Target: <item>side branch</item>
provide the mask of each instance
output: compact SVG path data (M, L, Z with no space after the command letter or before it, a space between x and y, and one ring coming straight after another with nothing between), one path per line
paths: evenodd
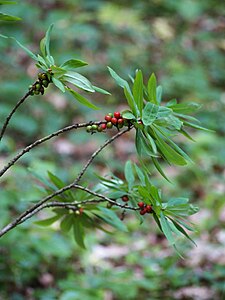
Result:
M79 189L85 191L90 194L99 198L101 199L94 199L86 200L78 202L73 202L67 203L69 202L53 202L45 203L41 205L30 213L28 214L20 220L19 224L23 223L24 222L29 219L40 211L46 208L57 207L65 208L73 210L77 210L80 204L81 205L97 203L106 202L110 203L114 206L116 206L123 209L126 209L135 211L141 209L138 207L132 207L125 204L121 204L116 201L109 198L99 193L97 193L86 188L78 185L73 185L72 188Z
M46 207L42 205L45 203L56 196L57 196L73 188L78 188L84 190L89 193L90 193L95 196L99 197L109 202L114 201L100 194L91 191L86 188L83 187L76 184L80 181L80 180L89 166L97 155L109 144L122 135L130 130L131 130L132 127L131 127L119 132L111 138L109 139L93 153L91 157L78 175L74 182L64 187L45 197L40 201L39 202L28 209L14 220L14 221L5 226L4 228L0 230L0 237L4 235L9 231L16 227L18 225L22 223L26 220L31 217L39 211Z
M20 99L10 113L7 117L5 123L3 125L0 135L0 142L4 134L9 122L13 115L21 104L31 95L31 91L28 91L24 96L24 97Z
M0 170L0 177L13 165L26 153L28 152L35 147L45 142L50 139L63 133L71 130L79 128L86 127L91 124L95 124L98 125L104 122L90 122L88 123L74 124L61 129L51 134L40 139L29 145L19 152L13 159L9 161L10 162L1 169L3 170Z
M89 166L97 155L108 145L114 141L116 139L125 133L131 130L134 127L128 127L128 128L122 131L120 131L115 135L109 139L92 154L92 155L77 177L74 182L74 185L76 185L80 180Z

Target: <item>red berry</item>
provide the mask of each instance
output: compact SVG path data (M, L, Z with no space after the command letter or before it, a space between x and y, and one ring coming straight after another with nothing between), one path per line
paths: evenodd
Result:
M103 130L105 130L107 128L106 123L105 123L101 124L102 131Z
M125 196L122 196L122 201L127 202L129 201L129 199L127 195L123 195Z
M81 214L82 214L84 210L83 208L79 208L80 215Z
M115 117L111 119L111 122L115 125L116 125L118 121L117 118L116 119Z
M145 205L144 202L138 202L138 206L141 208L144 208Z
M118 119L121 117L121 116L120 112L114 112L114 117Z
M142 215L146 214L147 210L146 212L146 208L143 208L140 212L141 216Z
M118 124L121 125L125 124L124 123L124 120L121 118L118 119Z
M152 206L150 205L146 205L146 209L145 207L147 213L151 213L152 211Z
M105 118L106 121L109 122L111 121L112 117L110 115L106 115Z

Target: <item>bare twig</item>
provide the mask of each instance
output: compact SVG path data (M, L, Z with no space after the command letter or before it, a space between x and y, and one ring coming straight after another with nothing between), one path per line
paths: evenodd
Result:
M61 129L51 134L40 139L29 145L22 150L12 159L8 162L8 164L3 167L1 171L0 169L0 177L13 165L26 153L28 152L35 147L49 140L54 137L71 130L79 128L86 127L91 124L95 124L98 125L103 123L105 122L90 122L88 123L74 124Z
M74 182L74 184L77 184L80 180L89 166L97 155L108 145L114 141L116 139L125 133L131 130L132 127L128 127L128 128L122 131L120 131L115 135L109 139L92 154L92 155L77 177Z
M29 90L24 96L24 97L20 99L10 113L7 117L5 123L3 125L0 135L0 142L4 134L8 124L11 118L21 104L31 95L31 91Z
M45 197L40 201L39 202L28 209L13 221L0 230L0 237L7 233L9 231L25 221L28 217L29 215L29 218L44 208L46 207L42 205L45 203L56 196L61 194L70 189L74 188L78 188L83 190L106 201L110 202L114 200L112 200L102 195L89 190L88 189L78 185L77 184L80 180L89 166L97 155L108 145L123 134L129 131L132 127L131 127L119 132L115 135L109 139L93 153L91 157L78 175L74 182L64 187ZM123 207L125 206L120 206Z

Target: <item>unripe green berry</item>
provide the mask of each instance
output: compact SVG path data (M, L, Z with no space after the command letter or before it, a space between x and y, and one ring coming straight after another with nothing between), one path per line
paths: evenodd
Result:
M113 113L108 113L109 116L113 117Z
M38 90L34 90L34 94L37 95L39 95L40 91Z
M42 83L44 87L48 87L49 83L47 80L43 80Z
M44 80L48 80L47 74L43 73L42 72L41 79Z
M86 129L87 132L91 132L92 130L92 126L90 125L88 125Z
M35 86L35 90L39 91L41 88L41 84L39 83L38 82Z
M98 129L98 126L94 124L91 126L92 130L93 131L94 131Z
M113 126L112 122L107 122L107 125L106 125L108 129L111 129Z
M38 73L38 78L41 79L42 79L42 73Z
M103 130L104 129L100 126L102 125L98 126L97 130L98 132L102 132Z

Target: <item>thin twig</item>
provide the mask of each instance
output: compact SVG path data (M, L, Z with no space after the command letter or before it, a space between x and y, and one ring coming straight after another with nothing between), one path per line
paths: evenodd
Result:
M7 117L5 123L3 125L0 135L0 142L4 134L8 124L11 118L21 104L31 95L31 91L29 90L24 96L24 97L20 99L10 113Z
M35 147L45 142L50 139L63 133L71 130L79 128L86 127L91 124L95 124L98 125L103 123L105 122L90 122L88 123L74 124L61 129L51 134L40 139L29 145L22 150L12 159L8 162L8 164L3 167L0 171L0 177L13 165L26 153L28 152Z
M77 185L78 181L81 179L88 167L96 156L109 144L117 138L131 129L131 127L119 132L111 138L109 139L93 153L91 157L86 164L77 177L73 183L66 186L43 198L43 199L36 204L31 207L24 212L13 221L0 230L0 237L7 233L9 231L14 228L18 225L25 222L21 220L26 220L26 216L35 214L39 211L38 208L40 207L49 200L55 197L56 196L61 194L68 190L73 188L77 188L85 190L90 193L91 193L96 196L98 196L98 194L87 189L81 186ZM114 201L108 198L107 199L106 201ZM102 194L101 197L105 197Z
M97 155L108 145L114 141L116 139L125 133L131 130L132 127L128 127L128 128L122 131L120 131L115 135L109 139L92 154L92 155L75 180L74 182L75 186L80 180L89 166Z
M111 199L101 194L88 189L82 186L77 185L73 184L72 188L79 189L99 198L101 199L91 199L78 202L69 202L71 203L65 202L54 202L44 203L28 214L20 220L19 224L20 224L31 218L32 216L36 214L40 211L46 208L55 207L61 207L69 209L78 209L79 205L91 204L96 203L104 202L108 202L115 206L119 207L123 209L126 209L135 211L141 209L138 207L133 207L126 205L128 204L123 205L114 200Z

